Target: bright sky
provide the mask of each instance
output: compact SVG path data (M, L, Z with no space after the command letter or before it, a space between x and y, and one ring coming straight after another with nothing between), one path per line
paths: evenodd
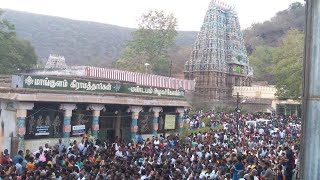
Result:
M0 8L4 8L41 14L50 15L80 20L85 20L111 24L127 27L137 27L137 21L141 15L151 9L161 9L168 13L172 13L178 18L178 30L188 30L199 31L203 21L206 11L211 0L0 0ZM276 12L286 9L292 2L304 2L304 0L219 0L234 5L239 16L241 27L245 28L256 22L262 22L269 19L274 16Z

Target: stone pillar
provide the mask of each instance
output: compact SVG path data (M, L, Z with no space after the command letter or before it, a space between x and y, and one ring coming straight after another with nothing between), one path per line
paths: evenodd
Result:
M151 107L149 111L154 113L153 122L153 135L156 136L157 136L158 124L159 112L162 112L163 111L162 107Z
M99 123L100 111L105 108L105 106L101 104L91 104L87 107L92 110L93 110L92 127L92 136L96 138L98 138L99 127Z
M183 124L183 120L184 108L177 108L176 111L177 114L178 112L178 133L181 133L182 132Z
M64 114L63 129L63 138L70 138L71 128L71 123L72 111L77 108L76 105L77 104L61 104L59 109L64 110Z
M138 120L139 112L141 112L143 108L140 106L130 106L128 110L128 112L132 112L131 128L131 141L132 139L135 143L136 141L136 134L138 130L137 121Z
M16 122L17 136L19 141L18 144L18 150L20 150L24 151L25 149L24 137L26 130L25 122L27 114L27 110L29 110L33 109L34 105L34 103L24 102L20 102L16 104Z

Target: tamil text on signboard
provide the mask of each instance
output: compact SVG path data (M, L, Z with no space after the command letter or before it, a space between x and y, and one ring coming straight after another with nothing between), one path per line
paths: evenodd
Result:
M180 89L175 89L155 87L143 86L128 84L114 83L102 81L87 80L79 79L71 79L56 77L37 76L27 75L17 76L19 75L14 75L13 77L16 81L12 83L18 82L23 84L19 85L13 85L13 87L24 88L36 89L51 90L76 91L94 92L111 93L116 93L136 95L144 95L153 96L164 97L185 98L185 91Z
M49 131L49 126L37 126L36 129L36 133L35 134L36 136L49 135L50 134Z
M75 125L77 126L72 126L72 134L73 136L82 135L85 133L85 125Z

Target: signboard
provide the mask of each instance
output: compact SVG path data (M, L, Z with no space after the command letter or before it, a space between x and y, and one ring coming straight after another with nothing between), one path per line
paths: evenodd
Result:
M154 117L152 112L140 112L139 114L139 118L137 119L139 119L137 123L138 123L139 131L142 134L152 134L153 124L153 119Z
M176 115L166 115L165 118L165 128L166 130L175 129L176 119Z
M46 90L50 90L77 91L92 92L113 93L117 93L135 95L143 95L163 97L167 97L184 98L185 96L185 92L184 90L165 88L142 86L133 85L117 83L113 83L102 81L81 80L77 79L68 79L55 77L37 76L18 76L22 80L18 80L17 76L18 75L14 75L12 79L16 81L11 82L19 84L12 84L12 87L20 88L41 89Z
M49 127L51 126L37 126L36 129L35 136L40 136L47 135L51 134L49 132Z
M51 138L59 138L63 137L63 123L64 113L60 111L58 111L58 107L55 105L45 104L41 104L42 109L37 108L33 110L28 110L27 113L26 121L25 122L26 130L24 138L27 139ZM42 108L45 107L47 108Z
M75 126L72 126L72 135L83 135L85 131L85 125L79 125Z
M92 126L92 111L88 110L85 110L84 107L82 107L79 105L78 109L74 110L73 111L74 114L72 115L71 120L71 124L72 130L71 135L74 136L78 136L80 135L88 132ZM75 129L75 133L74 131Z

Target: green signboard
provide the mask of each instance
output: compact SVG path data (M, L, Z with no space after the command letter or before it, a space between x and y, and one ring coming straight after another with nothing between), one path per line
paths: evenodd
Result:
M76 79L70 79L55 77L35 76L28 75L24 76L21 76L22 86L18 87L34 89L53 90L76 91L92 92L111 93L116 93L136 95L144 95L153 96L164 97L185 98L185 91L183 90L164 88L152 87L133 85L117 83L112 83L103 81Z

